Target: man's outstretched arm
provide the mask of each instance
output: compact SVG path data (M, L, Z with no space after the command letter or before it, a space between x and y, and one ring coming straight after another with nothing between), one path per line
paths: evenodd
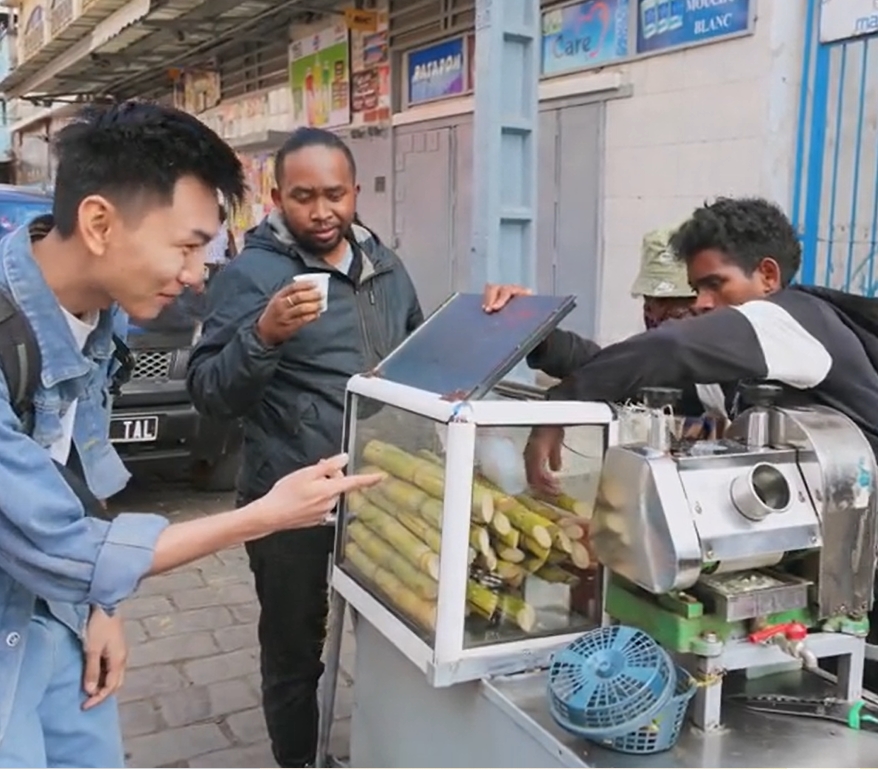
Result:
M659 327L605 348L548 392L548 398L558 400L622 401L636 397L642 388L652 386L681 387L692 384L707 384L753 378L775 380L799 389L813 388L822 382L832 366L832 359L825 342L831 335L827 317L813 299L798 293L787 292L775 298L750 302L739 307L719 309L695 318L668 322Z

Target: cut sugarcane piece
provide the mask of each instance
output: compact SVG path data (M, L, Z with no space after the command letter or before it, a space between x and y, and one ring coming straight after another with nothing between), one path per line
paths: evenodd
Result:
M358 492L352 492L347 498L350 509L357 515L357 519L363 523L374 533L391 545L410 562L435 579L439 577L439 556L426 544L417 537L391 515L367 500L365 496Z
M564 553L553 549L549 554L546 562L550 565L557 565L566 564L572 562L572 553ZM571 549L572 551L572 544Z
M468 547L467 564L468 566L472 566L475 562L478 556L477 552L473 547Z
M520 564L525 560L526 554L518 548L500 547L496 551L499 558L514 564Z
M564 569L553 565L547 565L536 571L535 576L544 581L552 583L563 584L570 586L574 586L579 583L580 579L576 575L572 574Z
M588 523L579 519L572 517L563 519L557 524L564 532L570 540L575 541L582 539L588 533Z
M376 534L372 533L361 521L353 520L348 527L347 531L352 541L374 562L390 571L405 585L423 599L435 601L438 597L438 582L413 565Z
M581 539L587 531L588 520L582 518L578 518L574 514L527 495L520 495L515 498L527 508L561 527L570 539L575 540Z
M506 515L501 512L494 510L494 512L490 524L491 529L499 535L504 536L508 534L512 531L512 525Z
M538 542L533 538L526 535L522 537L522 547L528 552L544 560L548 559L551 550L551 546L545 546Z
M492 618L496 612L499 602L499 596L494 592L470 579L467 584L467 600L471 606L487 619Z
M543 547L548 548L552 546L552 538L549 532L550 521L534 513L513 499L509 498L512 502L511 506L501 512L506 515L513 526L537 542Z
M416 456L442 468L444 468L444 461L438 454L426 449L421 449L416 452Z
M570 559L577 568L583 569L587 569L591 562L591 557L588 548L582 542L573 542L570 557Z
M477 526L471 526L470 533L469 542L479 553L486 554L492 551L490 541L490 537L486 528Z
M494 530L493 533L493 538L498 542L507 547L516 548L520 545L521 533L516 529L510 527L509 531L505 533L501 533ZM506 517L501 513L497 513L496 515Z
M549 551L544 551L546 555L533 555L526 558L522 565L522 567L530 574L534 574L546 565Z
M572 551L572 542L571 540L560 526L556 524L550 524L548 528L552 541L552 546L553 548L562 552L569 553Z
M505 594L500 596L499 601L498 609L502 617L512 621L522 630L527 633L532 632L536 624L536 613L533 607L528 604L522 599L516 596Z
M505 561L499 560L496 569L497 575L501 577L507 584L516 589L520 587L526 575L525 571L520 565Z
M345 556L364 577L375 584L393 606L424 627L435 631L436 619L436 605L424 600L404 584L392 573L376 564L355 542L349 541L345 547Z
M563 493L556 496L541 496L541 500L549 503L589 522L592 516L592 507L586 503Z
M498 565L498 560L497 556L491 548L489 547L487 552L481 553L479 556L479 561L486 571L490 572L494 572Z

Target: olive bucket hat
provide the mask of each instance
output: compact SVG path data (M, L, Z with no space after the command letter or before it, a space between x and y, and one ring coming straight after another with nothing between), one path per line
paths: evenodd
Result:
M640 270L632 288L632 296L636 298L643 297L666 298L690 298L696 296L688 282L686 266L682 261L678 260L670 248L669 241L675 229L662 229L649 232L643 237Z

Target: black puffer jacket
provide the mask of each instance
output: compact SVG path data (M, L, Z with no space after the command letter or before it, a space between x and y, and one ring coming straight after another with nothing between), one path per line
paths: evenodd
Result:
M187 386L198 411L216 418L244 418L244 462L239 484L239 495L247 500L263 495L282 475L337 453L341 449L345 387L350 376L371 369L424 320L412 281L399 258L362 227L353 226L356 281L298 247L280 218L275 212L247 234L243 251L215 277L209 289L203 336L190 357ZM266 348L255 333L255 324L272 295L301 273L330 271L328 311L277 348Z

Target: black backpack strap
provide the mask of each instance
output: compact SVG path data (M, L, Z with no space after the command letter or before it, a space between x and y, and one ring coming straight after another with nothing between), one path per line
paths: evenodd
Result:
M28 319L6 291L0 290L0 366L5 376L13 410L23 424L25 431L29 433L32 429L34 397L39 385L42 367L40 349Z
M113 334L114 351L112 356L116 366L110 377L110 391L112 395L119 395L122 387L130 380L136 364L136 360L134 355L126 343L118 335Z

